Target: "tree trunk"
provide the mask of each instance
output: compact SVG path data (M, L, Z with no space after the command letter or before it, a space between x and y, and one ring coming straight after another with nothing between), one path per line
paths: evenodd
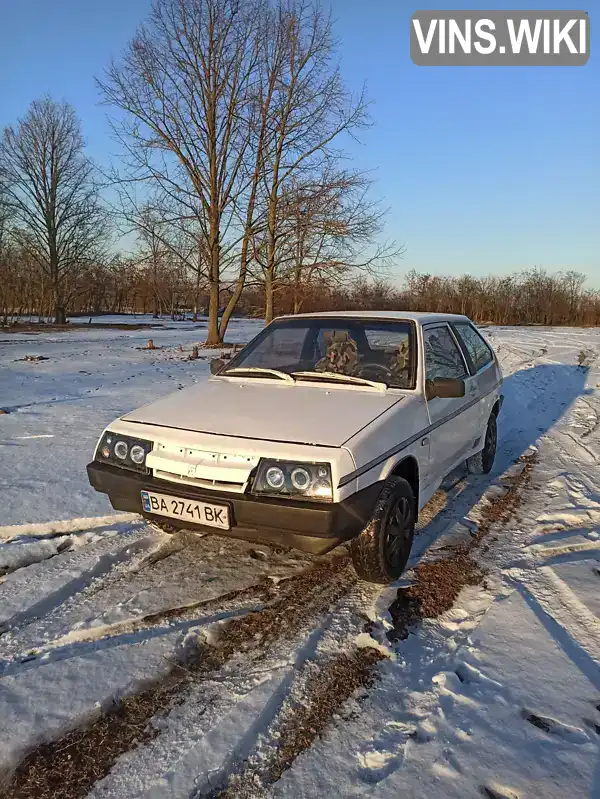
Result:
M302 302L301 295L302 277L301 264L299 259L297 259L294 273L293 304L293 314L297 314L300 313Z
M267 325L274 319L274 300L273 277L271 272L267 271L265 275L265 321Z
M198 266L198 270L196 274L196 279L194 296L193 319L194 323L198 321L200 301L200 286L201 264L199 261Z
M209 316L207 338L206 343L209 345L216 345L222 343L223 340L220 333L218 316L220 297L220 257L219 234L218 222L215 220L211 220L211 234L209 288Z
M219 307L219 284L211 281L209 292L209 312L207 338L206 343L210 345L215 345L222 342L219 331L218 315Z
M220 324L220 336L223 341L230 318L242 294L245 284L247 273L249 257L251 228L250 223L248 221L242 245L240 265L240 270L234 291L230 297L223 314ZM249 219L251 219L254 206L254 197L252 197L252 208L248 211Z
M227 304L222 315L219 327L219 334L222 340L224 340L225 333L230 319L233 312L242 293L245 280L240 277L236 283L236 287Z
M53 286L54 318L55 324L62 325L66 324L66 309L65 309L59 277L57 273L58 270L52 270L56 273L54 275Z

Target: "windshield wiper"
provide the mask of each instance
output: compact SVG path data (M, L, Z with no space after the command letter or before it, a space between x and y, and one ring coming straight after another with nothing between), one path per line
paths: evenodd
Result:
M258 377L263 376L271 376L285 381L294 383L295 381L293 377L289 374L275 369L256 367L236 367L231 369L227 369L219 374L218 376L223 376L248 374L251 378L254 375Z
M342 374L335 372L325 371L321 372L309 371L292 372L292 377L306 378L311 379L321 379L336 382L345 382L345 383L372 387L384 392L388 387L387 383L370 380L360 377Z

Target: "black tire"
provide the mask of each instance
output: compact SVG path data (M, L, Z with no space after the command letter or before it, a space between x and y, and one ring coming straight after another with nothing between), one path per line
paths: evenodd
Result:
M490 472L493 466L495 458L497 443L497 420L496 416L493 412L488 420L483 449L479 452L467 459L467 467L469 472L473 474L486 474Z
M363 531L349 543L354 567L360 579L373 583L386 585L398 579L404 570L409 558L414 535L415 517L415 498L411 486L403 477L389 477L378 499L370 521Z

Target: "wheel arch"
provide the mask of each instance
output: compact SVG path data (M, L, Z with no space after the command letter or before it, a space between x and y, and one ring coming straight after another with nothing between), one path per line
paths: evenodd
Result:
M415 498L415 519L418 518L419 500L419 463L414 455L409 455L402 458L391 470L390 475L401 477L407 481L411 487Z

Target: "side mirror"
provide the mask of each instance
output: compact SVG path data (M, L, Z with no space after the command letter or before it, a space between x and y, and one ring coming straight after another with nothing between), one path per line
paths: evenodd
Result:
M216 375L223 369L225 365L225 361L221 358L211 359L210 366L211 374Z
M466 392L465 381L461 379L447 378L435 378L435 380L426 380L426 398L429 400L436 397L443 398L460 398L464 397Z

